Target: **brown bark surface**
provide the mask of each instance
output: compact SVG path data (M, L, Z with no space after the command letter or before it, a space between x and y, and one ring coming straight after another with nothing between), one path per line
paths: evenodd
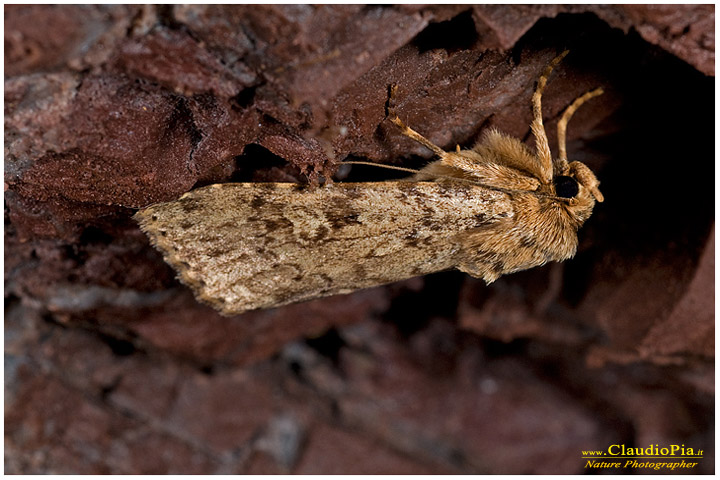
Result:
M5 6L5 472L84 474L296 473L397 474L441 473L572 474L589 472L581 450L678 444L705 451L692 473L714 473L714 78L714 5L432 6L397 5L155 6ZM428 161L429 152L405 138L384 118L389 84L398 84L397 107L405 122L445 149L472 145L485 129L494 127L532 143L530 98L538 75L551 58L567 47L571 52L552 77L542 101L549 138L564 107L585 91L602 85L607 93L582 107L569 125L568 154L596 171L606 200L581 231L576 259L505 277L490 286L455 271L350 294L225 319L194 300L130 218L139 207L176 198L197 186L230 181L376 180L393 176L388 171L357 166L350 173L337 165L350 158L415 168ZM623 473L653 473L642 469L624 469Z

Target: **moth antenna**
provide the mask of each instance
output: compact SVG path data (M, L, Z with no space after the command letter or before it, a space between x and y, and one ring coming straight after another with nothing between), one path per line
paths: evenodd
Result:
M536 152L541 164L543 176L542 182L551 183L553 175L553 167L552 156L543 123L542 116L542 111L541 98L549 76L554 68L569 52L569 50L565 50L548 64L537 81L537 86L532 98L533 112L533 120L531 124L531 130L536 140Z
M556 170L561 173L566 171L568 167L566 144L566 136L567 124L575 112L582 104L591 99L604 93L603 87L599 87L591 91L586 92L585 94L575 99L573 103L567 107L557 125L558 144L559 154L556 164Z
M416 174L421 172L418 170L401 167L387 165L361 161L346 161L341 163L343 164L364 165L377 167L382 168L407 172Z

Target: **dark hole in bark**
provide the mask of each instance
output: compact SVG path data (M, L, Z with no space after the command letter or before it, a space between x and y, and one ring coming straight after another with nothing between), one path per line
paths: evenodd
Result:
M467 11L462 13L451 19L446 21L431 24L416 36L413 42L418 48L420 52L423 52L435 49L444 49L451 52L468 49L472 47L478 39L478 36L472 16L471 12Z

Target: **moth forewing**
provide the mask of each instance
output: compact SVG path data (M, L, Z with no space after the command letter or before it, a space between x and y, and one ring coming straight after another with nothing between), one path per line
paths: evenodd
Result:
M137 213L136 219L166 260L178 273L181 280L193 289L197 297L228 315L356 290L455 267L464 255L458 234L487 228L513 215L510 195L464 182L409 182L339 183L311 190L296 184L270 183L236 183L214 185L194 190L176 201L154 205Z

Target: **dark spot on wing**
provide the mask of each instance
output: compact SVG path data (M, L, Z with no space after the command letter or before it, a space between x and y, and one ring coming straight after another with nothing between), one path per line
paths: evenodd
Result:
M251 202L250 205L252 208L256 209L261 207L267 203L265 199L261 196L260 195L256 195Z
M189 198L179 200L180 206L185 213L190 213L202 207L202 202Z
M407 247L412 248L417 248L418 246L418 241L417 232L412 232L406 236L404 240Z
M310 235L304 233L300 235L301 240L319 242L327 237L330 231L331 230L324 226L320 226Z
M362 225L362 223L359 219L359 214L352 214L337 216L329 216L328 220L333 229L339 229L349 225Z
M275 231L282 226L282 222L278 222L274 220L270 219L265 219L264 224L268 232L270 233Z
M283 228L292 227L292 223L288 220L284 219L276 219L266 218L264 219L259 219L264 225L268 233L270 233Z
M360 198L364 196L364 192L361 190L357 188L347 188L343 190L344 198L348 199L349 200L354 200Z
M334 282L332 278L327 275L327 274L322 273L318 276L326 283L328 289L332 286Z
M204 249L202 253L206 256L212 258L217 258L224 255L228 253L228 248L221 242L209 242L204 245ZM246 254L244 253L237 258L237 262L247 263L251 258Z
M432 219L432 217L424 217L421 223L425 230L436 231L442 230L444 226L440 223Z
M357 277L358 278L364 279L367 275L367 271L363 265L358 263L357 263L353 265L353 270Z
M328 234L330 231L330 229L324 226L320 226L316 231L314 237L315 240L320 240L326 238Z
M487 215L482 213L480 214L475 215L475 227L480 227L485 225L489 223L491 218Z

